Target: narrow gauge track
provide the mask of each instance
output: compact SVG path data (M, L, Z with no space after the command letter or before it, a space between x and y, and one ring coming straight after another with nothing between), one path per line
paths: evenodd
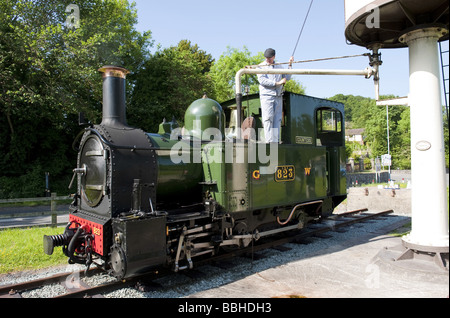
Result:
M140 280L144 279L147 281L169 275L172 271L164 269L158 272L148 273L141 276L136 276L123 281L115 281L109 282L93 287L89 286L78 279L79 282L72 284L67 284L71 277L81 278L85 275L84 271L59 274L49 277L12 285L0 286L0 298L20 298L22 292L53 284L62 284L67 290L67 292L53 298L103 297L102 294L118 289L135 286ZM318 236L330 231L336 231L356 223L364 222L371 219L375 219L388 214L393 213L393 209L376 213L363 213L368 211L366 208L334 215L325 219L319 223L313 223L308 225L297 234L283 237L268 241L258 242L247 247L223 254L196 261L194 265L198 266L210 263L219 262L244 254L251 255L255 252L270 248L274 248L287 243L300 241L309 237ZM94 274L102 270L94 269L89 272ZM66 286L71 285L71 289Z

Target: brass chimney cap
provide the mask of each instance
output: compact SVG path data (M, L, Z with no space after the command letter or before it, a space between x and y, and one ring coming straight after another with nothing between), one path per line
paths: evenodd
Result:
M103 73L103 78L110 77L116 77L125 79L127 74L131 73L126 69L118 66L110 65L106 65L97 70L102 73Z

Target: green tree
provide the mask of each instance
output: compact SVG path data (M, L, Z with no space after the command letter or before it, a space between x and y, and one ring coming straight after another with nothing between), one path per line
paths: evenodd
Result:
M344 103L345 107L346 128L365 128L364 136L365 144L369 147L371 156L373 158L380 156L388 153L387 138L387 120L386 107L376 106L375 100L360 96L346 95L338 94L329 99ZM392 163L394 168L399 168L406 169L410 168L410 131L409 108L401 106L389 106L389 118L390 152L392 156ZM394 96L382 96L382 99L394 98Z
M392 151L396 158L395 162L397 167L401 169L411 169L411 140L410 117L410 108L406 106L400 116L400 120L397 122L396 133L395 132L396 137L392 146Z
M214 97L220 102L226 101L235 97L235 76L238 71L246 66L259 64L265 59L262 52L252 55L248 48L244 46L242 50L235 48L227 47L227 51L222 54L217 62L214 63L210 73L214 88ZM245 75L242 81L242 85L249 87L249 93L257 93L259 90L259 84L256 75ZM304 94L305 90L303 86L294 80L290 80L285 86L286 90L296 93Z
M235 97L235 92L234 88L235 84L235 76L238 71L248 65L255 65L260 63L264 58L262 53L258 53L256 56L252 56L249 50L245 47L241 50L235 48L227 47L227 51L222 54L218 60L214 64L211 69L210 75L214 86L214 97L220 102L226 101ZM258 91L258 84L256 76L252 76L246 75L245 79L243 79L242 84L249 87L250 93L254 93Z
M170 121L173 117L181 123L184 119L184 112L193 101L202 97L204 93L213 98L212 89L212 84L209 71L213 62L211 55L199 49L197 45L183 39L178 45L158 51L149 58L136 76L137 80L128 110L129 123L148 131L156 132L164 117Z
M294 79L290 79L285 85L285 89L286 91L298 94L306 94L306 90L304 86L301 83Z
M59 180L67 187L71 167L75 166L76 154L67 146L71 144L79 129L76 123L76 114L80 111L84 111L92 122L99 122L101 109L101 77L96 70L104 64L114 64L137 70L148 56L148 48L152 45L150 31L142 34L135 30L134 26L137 22L137 14L134 6L123 0L83 0L77 1L79 12L78 24L72 25L66 23L73 12L66 12L67 7L74 1L52 0L0 0L0 148L1 192L11 183L22 179L24 184L34 184L34 178L43 171L49 171L55 180ZM31 187L25 196L42 194L44 178L42 173L42 187ZM133 83L132 75L128 88L131 90ZM16 184L14 188L19 189L24 185Z

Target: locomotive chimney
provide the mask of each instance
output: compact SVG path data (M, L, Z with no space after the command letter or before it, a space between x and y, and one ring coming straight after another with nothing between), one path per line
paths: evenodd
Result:
M128 127L126 119L126 110L125 79L129 71L121 67L115 66L104 66L98 70L103 74L103 107L102 124L106 126L119 127Z

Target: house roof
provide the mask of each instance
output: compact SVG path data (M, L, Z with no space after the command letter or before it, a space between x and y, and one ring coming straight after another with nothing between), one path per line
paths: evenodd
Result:
M363 128L359 128L357 129L346 129L345 134L346 136L363 135L363 134L365 131L365 129Z

